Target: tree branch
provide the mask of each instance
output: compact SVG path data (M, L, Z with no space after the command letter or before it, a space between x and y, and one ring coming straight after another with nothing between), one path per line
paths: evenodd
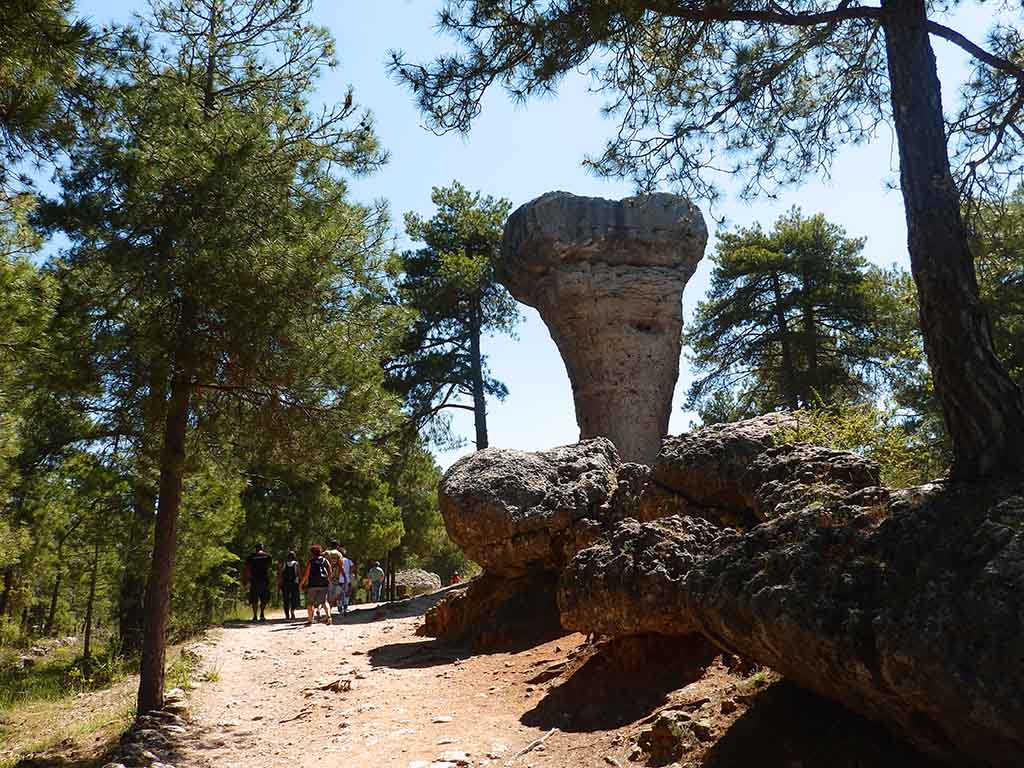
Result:
M881 20L885 12L880 7L868 6L851 6L843 4L833 10L814 13L806 12L793 13L782 10L778 5L773 3L773 10L734 10L725 5L716 5L699 8L678 8L671 2L656 1L643 3L644 7L663 16L691 21L755 22L788 26L813 26L857 19ZM1024 69L1007 59L988 52L961 33L937 22L929 20L926 25L929 33L947 40L991 67L1024 81Z
M1019 80L1024 81L1024 69L1004 58L995 55L985 50L957 31L933 21L929 20L927 26L929 33L942 38L956 45L980 61Z

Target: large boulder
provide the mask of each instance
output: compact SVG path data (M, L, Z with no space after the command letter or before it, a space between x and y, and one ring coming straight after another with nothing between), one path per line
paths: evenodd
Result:
M608 439L600 438L536 453L506 449L488 448L466 456L449 469L439 486L439 505L451 539L490 574L515 576L539 570L558 571L576 551L594 541L597 523L616 488L620 462L615 448Z
M707 529L706 522L677 517L651 523L623 522L608 540L578 554L563 573L559 595L563 624L572 630L617 633L703 634L725 650L772 667L800 685L835 700L883 724L920 749L953 764L1006 767L1024 765L1024 485L935 485L890 494L878 489L859 490L839 500L831 496L781 514L743 534ZM644 603L644 593L657 597Z
M439 504L450 537L473 560L483 566L485 572L466 589L447 596L428 612L422 634L470 643L479 648L508 647L540 637L549 638L562 633L555 596L558 574L574 553L596 542L608 524L612 499L618 489L619 457L613 444L603 437L536 453L489 447L463 458L450 468L439 485Z
M779 412L731 423L708 426L677 436L666 437L651 470L639 506L639 519L654 519L663 513L701 516L725 526L749 527L808 500L844 495L848 492L879 485L878 466L861 455L817 446L787 443L787 432L796 425L796 418L789 413Z
M396 588L400 593L404 592L406 596L416 596L440 590L442 586L440 578L437 574L420 569L413 568L399 571L395 574L395 582Z
M505 228L498 276L516 299L538 309L563 357L572 386L581 439L603 436L611 439L624 460L649 464L655 457L668 426L673 391L677 378L682 339L682 292L704 251L708 233L699 209L684 197L661 193L613 201L552 191L522 206L509 217Z

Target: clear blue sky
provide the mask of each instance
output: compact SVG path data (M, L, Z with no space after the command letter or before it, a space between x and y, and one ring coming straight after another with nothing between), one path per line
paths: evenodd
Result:
M471 189L508 198L516 206L552 189L618 199L631 193L628 183L598 179L580 167L585 154L598 152L615 125L600 117L601 98L589 93L583 76L567 77L556 97L515 107L499 90L490 93L470 136L436 136L426 130L408 92L387 77L388 49L403 49L416 61L451 49L451 42L436 35L436 15L442 0L317 0L314 20L330 28L338 41L339 68L324 75L320 96L326 100L343 98L346 85L353 85L357 102L372 111L379 135L392 158L383 171L352 183L353 196L360 201L386 199L398 227L406 210L431 215L430 187L458 180ZM890 130L884 128L871 144L842 151L828 179L814 179L771 200L743 203L728 194L714 212L734 225L769 223L794 204L808 213L822 212L853 236L867 236L866 256L880 265L907 264L904 213L899 193L888 188L898 180L898 158ZM488 338L483 345L494 373L511 391L505 403L490 401L488 422L491 445L536 450L576 441L578 435L569 382L557 350L537 312L525 307L517 338ZM947 43L933 38L940 65L947 111L955 103L956 89L964 73L963 58ZM132 10L144 7L143 0L79 0L79 9L95 21L126 20ZM957 28L980 43L991 20L984 11L969 4L956 14ZM685 431L691 416L680 408L691 377L684 357L670 425L671 432ZM706 258L688 285L683 299L687 317L707 289L708 265ZM455 410L456 431L467 437L472 434L472 415ZM437 459L445 467L469 448L440 454ZM713 233L715 226L704 203L700 203Z

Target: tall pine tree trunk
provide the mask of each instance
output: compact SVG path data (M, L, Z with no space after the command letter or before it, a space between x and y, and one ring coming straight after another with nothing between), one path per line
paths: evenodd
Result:
M145 615L146 569L151 548L146 546L153 523L153 515L156 505L156 493L146 479L136 477L133 502L133 515L129 525L122 576L120 581L118 597L119 645L121 654L131 656L141 651Z
M166 634L176 544L177 520L180 505L186 455L186 439L191 400L191 371L179 370L172 380L160 466L160 484L150 577L147 586L137 711L139 715L161 708L163 704Z
M43 629L43 634L48 636L52 633L56 615L56 611L64 570L64 562L63 549L67 539L79 525L81 517L68 527L61 535L58 541L56 553L56 570L47 617Z
M10 597L13 588L14 574L14 568L9 566L4 570L3 589L0 593L0 616L7 615L9 611Z
M94 551L84 625L83 656L83 670L86 677L90 675L92 659L92 630L95 600L98 576L98 566L100 547L98 538L94 545Z
M44 636L49 636L52 632L55 619L60 587L61 587L63 576L63 557L61 552L58 548L56 571L53 584L47 616L43 629Z
M478 300L472 311L470 319L470 343L473 401L477 450L488 447L488 439L486 419L486 401L482 366L481 341L481 311Z
M152 548L149 543L152 532L157 501L157 489L152 481L151 470L159 461L159 438L166 402L166 373L162 366L151 365L148 372L147 393L143 408L143 431L136 475L133 490L133 514L130 522L125 546L122 577L119 585L118 608L120 653L132 657L141 650L145 615L146 574L149 568Z
M783 298L778 274L773 272L771 278L772 286L775 302L775 311L780 341L783 372L783 385L785 389L784 396L786 403L791 409L796 410L799 406L795 367L789 330L783 304Z
M821 383L818 378L818 337L816 328L815 295L810 266L807 262L808 257L806 253L802 259L801 270L801 278L803 298L802 317L802 331L804 338L804 352L806 356L807 372L803 389L804 403L810 402L813 397L822 395L821 388ZM831 398L832 392L824 393L826 397ZM821 254L815 254L820 258Z
M959 480L1024 472L1024 397L994 355L989 319L980 299L973 261L961 216L959 196L951 176L936 63L926 27L926 0L882 0L892 107L897 134L912 272L917 287L925 348L954 452L952 476Z

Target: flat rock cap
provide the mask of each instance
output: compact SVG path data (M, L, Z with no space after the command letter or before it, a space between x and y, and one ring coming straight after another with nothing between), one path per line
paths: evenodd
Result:
M619 201L580 196L559 191L547 193L521 206L512 213L505 226L502 248L502 272L510 276L516 272L530 272L535 276L575 261L593 261L611 264L692 268L702 255L707 239L707 229L699 209L685 197L664 193L629 197Z

